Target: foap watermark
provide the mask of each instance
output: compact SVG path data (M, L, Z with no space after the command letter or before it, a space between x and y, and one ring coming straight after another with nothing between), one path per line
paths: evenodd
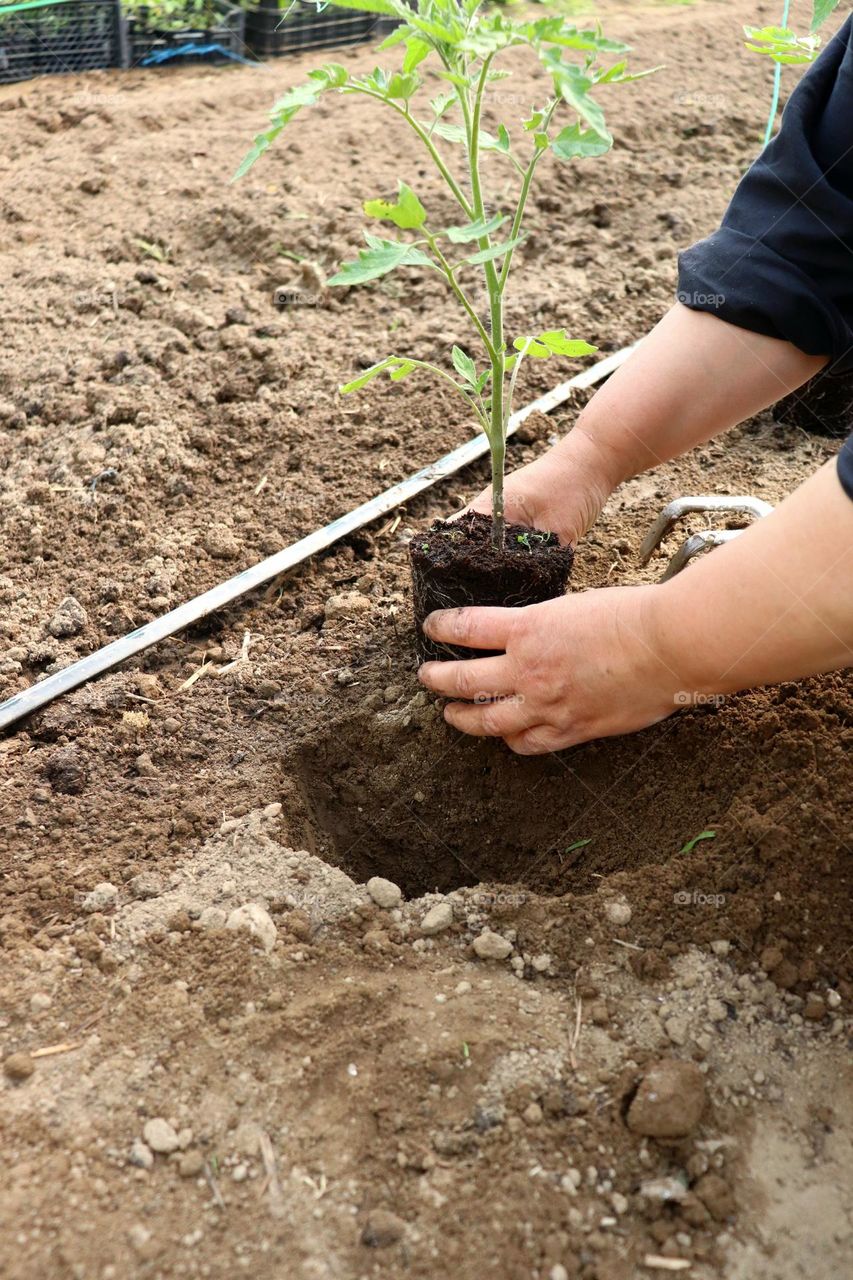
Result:
M467 901L478 907L484 908L503 907L522 907L527 901L529 895L523 892L503 892L475 891L467 894Z
M477 692L473 697L473 702L479 704L497 705L498 704L523 704L525 700L525 696L521 694L501 695L496 695L492 693L484 692Z
M707 110L723 110L729 105L726 95L719 93L707 93L686 90L673 93L673 101L675 105L687 106Z
M680 690L675 693L673 700L676 707L695 706L710 706L719 707L723 705L727 699L723 694L702 693L695 691Z
M679 290L676 295L679 302L691 308L718 308L724 305L727 297L721 293L706 293L699 291L691 291Z
M273 292L273 304L277 309L282 310L292 307L316 307L322 305L324 300L322 292L299 289L289 286L279 286Z
M725 902L725 894L708 894L698 890L682 890L674 892L673 903L678 906L693 906L721 908Z

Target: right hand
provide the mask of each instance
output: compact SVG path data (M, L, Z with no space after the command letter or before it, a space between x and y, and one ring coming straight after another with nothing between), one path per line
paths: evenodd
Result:
M562 543L574 545L594 523L613 487L585 461L581 462L569 447L570 435L539 458L508 475L505 481L505 518L509 522L557 535ZM492 492L490 484L466 509L489 515L492 509Z

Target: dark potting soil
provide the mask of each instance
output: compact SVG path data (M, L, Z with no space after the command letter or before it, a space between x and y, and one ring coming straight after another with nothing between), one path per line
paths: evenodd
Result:
M835 375L823 370L801 388L780 400L773 408L772 415L775 421L800 428L808 433L837 439L847 436L853 428L853 373Z
M533 530L517 524L506 525L503 549L492 546L492 518L470 511L456 521L436 520L424 534L416 536L409 545L413 582L413 601L419 655L425 660L488 656L492 652L436 643L425 636L422 627L427 616L435 610L469 605L519 607L559 597L566 591L574 557L573 548L561 546L556 535Z

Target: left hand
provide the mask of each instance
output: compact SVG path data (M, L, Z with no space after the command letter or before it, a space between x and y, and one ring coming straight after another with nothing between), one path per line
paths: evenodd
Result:
M472 735L501 737L515 753L530 755L553 752L596 738L633 732L662 720L684 703L683 684L656 637L655 612L665 588L656 585L597 589L521 608L468 607L433 612L423 626L430 639L450 644L504 650L501 655L471 660L423 663L418 673L420 681L436 693L466 701L450 701L444 709L446 722Z

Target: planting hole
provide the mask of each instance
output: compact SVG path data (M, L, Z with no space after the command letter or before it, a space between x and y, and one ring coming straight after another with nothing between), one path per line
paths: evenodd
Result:
M287 765L298 786L288 802L290 838L361 881L378 874L397 882L408 896L486 882L522 885L537 893L555 894L593 890L602 874L667 860L681 849L689 835L714 824L739 784L714 717L688 717L628 738L607 740L549 757L516 757L500 742L462 737L434 720L419 729L397 717L362 714L338 722L329 732L302 745Z

